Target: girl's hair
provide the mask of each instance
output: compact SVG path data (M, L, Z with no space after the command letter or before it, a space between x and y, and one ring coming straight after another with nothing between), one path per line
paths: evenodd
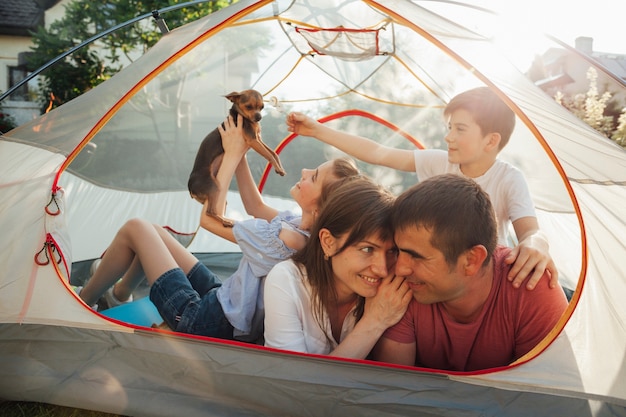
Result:
M371 236L376 236L383 240L391 239L393 235L390 216L394 198L391 193L365 176L352 176L338 181L327 191L323 205L311 231L311 235L304 248L294 255L294 261L304 266L312 291L313 314L320 327L324 330L323 319L329 306L338 301L335 289L335 280L330 259L326 259L320 242L319 233L321 229L326 229L336 238L347 236L344 244L334 255L340 253L347 248ZM359 296L356 312L357 320L361 318L365 300ZM327 339L331 342L332 336L326 334Z
M353 159L346 157L332 159L333 164L332 167L332 179L328 180L322 185L321 194L317 201L318 208L321 208L324 204L328 197L337 186L345 179L360 175L360 172L356 165L355 161Z

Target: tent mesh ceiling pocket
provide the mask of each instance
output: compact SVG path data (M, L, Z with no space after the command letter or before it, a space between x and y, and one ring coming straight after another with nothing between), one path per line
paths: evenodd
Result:
M316 54L332 56L347 60L360 60L369 58L378 55L386 55L392 51L381 51L379 41L379 32L385 28L384 26L377 29L349 29L342 27L328 29L318 28L296 28L296 32L302 36Z

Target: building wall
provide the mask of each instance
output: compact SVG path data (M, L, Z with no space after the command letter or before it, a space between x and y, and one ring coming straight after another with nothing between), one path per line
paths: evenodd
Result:
M31 37L21 36L14 36L0 35L0 92L6 92L9 88L9 67L13 67L18 66L18 54L24 52L30 51L33 45ZM4 111L12 116L17 124L20 125L36 118L40 113L40 105L34 99L34 94L30 94L29 100L25 101L21 100L15 101L8 98L3 99L1 103ZM65 6L72 0L62 0L45 12L45 24L48 28L51 23L63 17L65 10ZM28 83L28 91L36 91L38 83L36 77Z
M0 36L0 89L3 93L9 89L9 67L14 67L18 66L18 53L28 51L32 44L30 38L15 36ZM39 108L36 102L30 101L14 101L7 98L2 101L3 111L12 116L17 125L25 123L35 118L39 115ZM37 82L33 80L29 84L29 88L36 88Z

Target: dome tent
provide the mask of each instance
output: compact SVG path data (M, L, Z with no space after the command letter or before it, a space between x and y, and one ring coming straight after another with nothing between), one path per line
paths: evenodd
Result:
M132 415L393 415L415 413L426 415L626 415L626 306L626 280L619 262L626 254L624 219L618 216L626 194L626 153L575 118L525 78L493 39L455 18L408 1L244 1L168 33L143 57L102 85L4 136L0 142L1 263L0 282L0 398L37 401ZM563 286L575 291L569 308L555 329L538 347L512 366L469 373L457 373L293 353L207 338L187 336L117 321L92 311L75 296L68 283L104 251L118 228L129 218L142 217L184 233L195 233L201 207L189 198L185 184L199 141L225 117L228 103L222 96L230 91L253 87L277 106L263 120L263 140L280 149L289 176L263 175L264 193L272 203L289 206L286 192L304 166L314 166L333 151L310 139L289 137L281 110L300 110L347 130L397 146L413 146L405 136L415 136L425 147L441 147L441 108L456 93L476 85L489 85L518 115L517 129L502 156L523 170L529 182L542 229L548 233L553 254L563 277ZM228 253L237 249L199 230L189 247L196 253ZM377 179L401 190L407 180L384 170L372 170ZM237 218L244 216L234 191L229 196L229 216ZM260 177L263 162L253 159Z

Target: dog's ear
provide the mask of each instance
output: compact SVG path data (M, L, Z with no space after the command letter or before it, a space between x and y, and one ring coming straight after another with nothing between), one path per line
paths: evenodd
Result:
M237 92L232 92L225 96L225 97L232 102L236 102L239 97L241 96L241 93Z

